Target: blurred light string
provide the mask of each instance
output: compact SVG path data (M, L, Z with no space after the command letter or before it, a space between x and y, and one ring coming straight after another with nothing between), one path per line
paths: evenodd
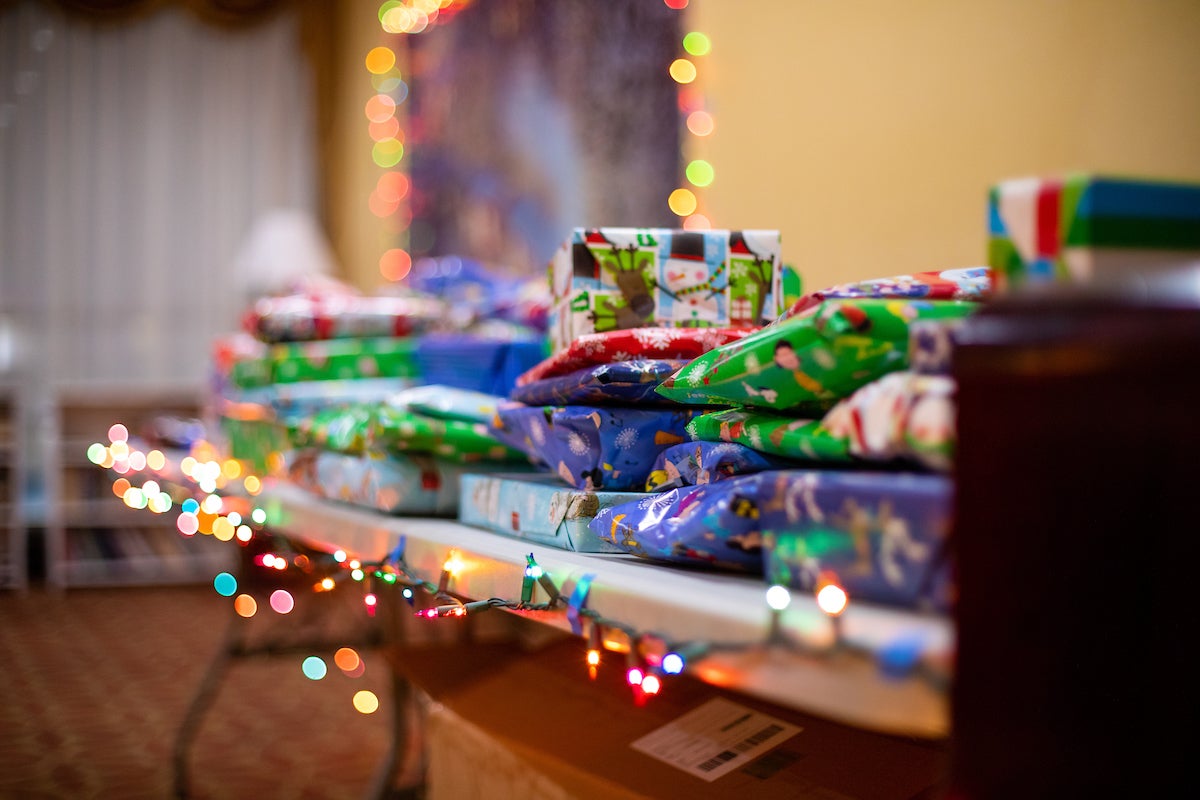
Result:
M682 228L689 230L706 230L713 227L703 204L705 192L715 179L715 172L711 163L702 157L704 140L714 131L714 120L705 94L699 84L711 47L711 39L701 31L690 29L681 38L679 55L669 66L669 75L678 84L677 101L681 124L681 156L683 163L684 184L673 190L666 201L671 212L682 219ZM673 10L682 11L688 7L688 0L663 0Z
M391 282L403 281L411 270L412 185L407 148L411 145L405 108L410 95L412 76L408 71L410 62L407 36L421 33L452 18L460 10L470 4L471 0L388 0L380 5L377 12L383 36L381 43L367 52L364 62L374 92L367 101L364 110L372 144L372 159L378 170L375 186L368 199L368 209L380 222L380 248L379 271L383 278Z

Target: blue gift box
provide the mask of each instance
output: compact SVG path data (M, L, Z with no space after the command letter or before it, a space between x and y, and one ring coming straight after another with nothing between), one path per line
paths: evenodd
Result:
M597 535L587 527L598 511L643 497L639 492L592 492L566 487L554 477L546 475L467 474L462 476L459 516L461 522L502 534L562 549L581 552L620 553L622 549Z

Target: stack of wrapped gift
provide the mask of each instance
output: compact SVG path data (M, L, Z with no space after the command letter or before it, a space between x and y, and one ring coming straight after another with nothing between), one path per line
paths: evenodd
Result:
M977 267L875 279L834 287L802 297L779 320L750 335L694 359L661 384L657 393L676 402L727 407L697 415L687 426L695 458L671 460L666 453L653 475L667 491L601 512L592 522L593 532L628 551L658 561L700 565L766 575L773 582L809 590L830 579L858 598L914 607L946 608L951 593L943 544L948 525L953 486L945 473L953 452L953 389L933 361L956 323L974 311L991 288L988 268ZM918 358L911 357L916 342L925 347ZM920 374L909 366L923 363Z
M459 467L469 462L476 465L526 460L490 437L486 428L497 398L506 394L519 373L544 357L545 303L517 305L498 297L512 297L516 285L470 266L459 284L474 287L469 296L444 298L414 289L387 295L367 296L338 284L325 283L290 295L261 298L245 316L246 332L218 342L214 408L227 452L263 473L285 475L318 494L394 513L452 514L457 508ZM428 386L431 376L450 382L427 394L405 394L406 389ZM480 389L499 389L498 397ZM461 367L447 372L447 363Z
M508 534L528 537L533 527L548 525L555 530L572 523L556 540L573 549L620 549L581 531L597 510L642 494L657 457L668 448L688 441L687 425L701 410L661 397L655 389L689 360L744 337L775 317L784 309L784 285L799 280L781 263L778 231L702 231L610 228L576 230L549 265L552 302L550 321L551 355L519 377L510 402L499 405L492 428L500 439L531 456L552 478L464 478L463 520Z

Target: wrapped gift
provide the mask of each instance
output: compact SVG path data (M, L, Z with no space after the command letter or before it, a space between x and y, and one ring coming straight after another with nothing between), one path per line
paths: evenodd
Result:
M647 479L646 492L660 492L686 486L701 485L753 473L774 469L781 469L792 465L789 460L767 455L741 444L725 442L696 441L672 446L660 453Z
M411 378L365 378L354 380L329 380L276 384L264 391L266 402L273 408L277 418L289 424L328 408L344 405L381 402L414 384Z
M381 338L354 338L287 343L270 346L269 356L273 381L277 383L291 383L308 381L389 378L420 379L420 374L415 356L417 344L416 339L407 337L385 337Z
M774 479L777 487L771 501L781 510L764 513L762 529L767 581L807 591L816 591L825 581L839 584L851 599L942 612L949 611L954 595L947 541L952 516L953 484L947 476L854 472L794 472L785 480Z
M403 390L388 398L389 404L399 408L406 408L429 417L489 424L494 418L498 404L506 399L502 396L442 385L428 384Z
M432 454L447 460L464 463L484 461L503 462L508 461L529 462L523 451L511 448L497 440L486 423L426 416L406 408L395 407L387 402L377 406L370 422L368 437L373 446L398 455L418 453Z
M930 375L903 371L889 374L863 387L836 405L821 421L829 434L845 442L850 453L861 459L881 462L901 460L939 471L948 471L952 468L956 442L955 380L947 375Z
M686 425L695 412L690 410L591 406L530 406L512 402L499 405L492 429L498 439L546 465L569 485L586 490L641 491L659 451L687 439Z
M1083 174L1057 178L1025 178L1003 181L992 188L988 196L989 264L994 271L998 290L1025 284L1119 279L1175 268L1200 259L1200 184L1130 179Z
M551 349L560 351L578 337L589 333L648 326L755 328L775 318L788 306L783 294L783 266L780 260L779 231L690 231L654 228L577 229L556 252L549 267L553 302L550 317Z
M461 499L459 514L460 521L498 533L562 549L584 552L623 552L620 548L596 535L588 526L596 514L602 509L641 498L643 494L634 492L594 492L564 487L554 476L525 474L467 474L462 477Z
M470 334L431 334L421 337L416 354L418 368L428 383L466 389L493 395L507 396L521 374L544 359L547 352L544 337L511 339L495 338Z
M243 320L244 329L260 340L273 343L344 338L403 337L446 327L451 315L447 305L435 297L418 294L368 296L346 291L325 293L307 293L259 298L247 312Z
M601 404L660 405L673 403L654 391L664 380L688 362L676 359L637 359L587 367L566 375L544 379L515 387L510 394L513 400L532 405Z
M827 462L849 462L848 438L843 434L833 432L819 420L792 417L755 409L727 409L697 416L688 423L688 431L693 439L711 442L732 442L741 444L760 452L792 459Z
M289 452L286 457L287 476L293 484L319 497L398 515L454 516L458 510L460 477L469 467L430 456L415 455L400 457L372 453L353 455L315 449L302 449Z
M979 266L916 273L871 279L843 284L808 294L789 307L781 319L795 316L830 299L872 298L877 299L908 299L981 301L990 296L992 288L991 270L987 267Z
M872 380L908 366L909 324L922 319L949 320L963 318L979 308L980 304L967 301L887 299L834 299L698 357L661 385L657 392L670 399L694 404L759 406L816 418L838 401Z
M951 375L954 351L959 343L964 326L964 320L919 320L910 324L909 353L909 369L916 373L930 375Z
M763 570L762 540L758 509L754 499L739 491L738 487L759 476L752 475L721 482L671 490L599 511L591 524L592 531L624 551L649 560L758 574Z
M738 340L749 333L750 329L710 328L676 329L657 327L646 327L582 335L518 377L515 385L520 386L546 379L570 374L586 367L640 359L675 359L690 360L730 342Z

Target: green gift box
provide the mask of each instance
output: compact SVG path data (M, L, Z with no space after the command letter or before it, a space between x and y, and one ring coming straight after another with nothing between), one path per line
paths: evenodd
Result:
M1110 177L1078 173L1064 178L1022 178L1003 181L990 189L988 207L989 231L988 259L998 290L1028 284L1119 279L1174 268L1200 259L1200 184Z
M274 383L293 383L309 381L344 380L371 378L420 378L416 358L417 340L410 337L385 337L381 338L336 339L288 343L271 346L268 356Z
M847 462L851 460L847 439L833 434L818 420L790 417L770 412L751 409L728 409L694 417L688 424L687 429L693 440L738 443L760 452L796 459L826 462Z
M689 404L753 406L818 417L839 400L873 380L908 366L909 323L927 319L955 319L967 316L980 306L974 302L900 299L839 299L826 301L805 312L770 325L753 334L709 352L691 361L658 387L657 392L672 400Z

